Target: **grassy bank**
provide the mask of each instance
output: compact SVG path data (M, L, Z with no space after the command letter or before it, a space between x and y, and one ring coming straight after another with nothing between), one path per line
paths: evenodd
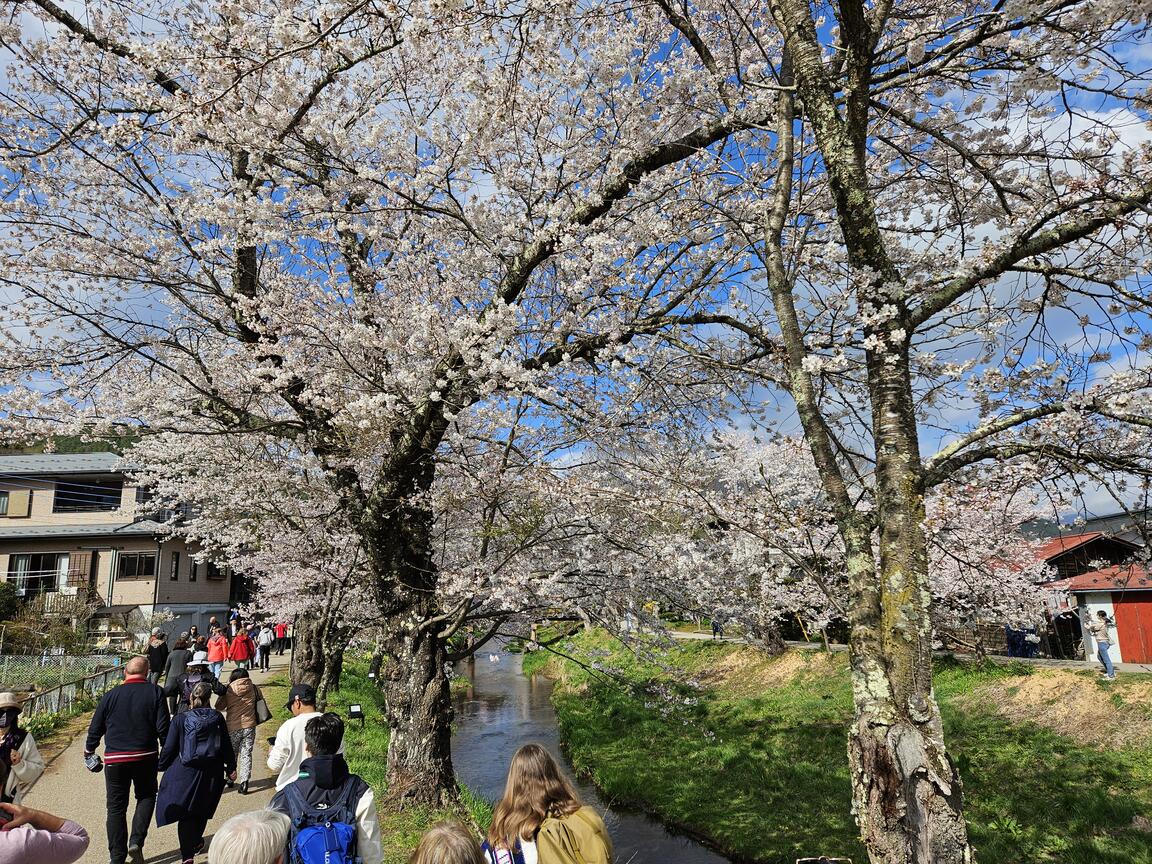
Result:
M383 698L379 689L367 675L367 661L346 660L339 693L330 693L327 710L340 714L346 721L345 756L351 771L363 777L373 787L378 801L383 801L386 791L386 758L389 736L384 717ZM460 789L464 813L411 806L397 812L381 806L380 819L386 864L404 864L425 830L433 824L446 818L469 818L486 829L491 820L491 804L465 789ZM277 726L290 715L284 708L288 690L286 680L277 680L261 686L274 715L274 722L270 724L266 735L273 735ZM352 704L360 704L366 716L364 723L348 719L348 706Z
M563 649L601 672L536 653L525 664L530 671L546 663L559 680L554 699L573 763L612 798L638 804L667 820L708 837L735 856L749 861L790 863L802 855L843 855L866 861L851 818L845 730L851 714L851 691L845 655L795 651L775 660L747 647L700 642L683 644L652 658L638 658L599 633L583 634ZM1152 864L1152 682L1133 678L1103 685L1090 673L1033 670L1030 666L939 665L936 680L951 749L965 777L970 830L981 863L1056 862L1063 864Z

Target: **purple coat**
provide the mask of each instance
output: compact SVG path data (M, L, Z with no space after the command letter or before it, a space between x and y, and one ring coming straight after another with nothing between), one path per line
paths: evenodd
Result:
M160 755L158 766L164 773L159 787L156 809L156 820L158 827L170 824L191 815L209 819L214 815L224 788L225 775L236 768L236 758L223 716L216 710L209 708L197 708L174 717L165 744ZM214 716L212 720L218 735L218 758L206 767L186 766L179 759L186 725L194 716L206 712Z

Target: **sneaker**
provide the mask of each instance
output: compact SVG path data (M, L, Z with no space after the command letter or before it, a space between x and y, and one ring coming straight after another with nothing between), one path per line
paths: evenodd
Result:
M131 864L144 864L145 860L141 845L137 844L133 844L128 847L128 859Z
M242 795L247 795L249 790L248 789L248 785L249 787L248 781L245 781L240 784L239 789L239 793Z

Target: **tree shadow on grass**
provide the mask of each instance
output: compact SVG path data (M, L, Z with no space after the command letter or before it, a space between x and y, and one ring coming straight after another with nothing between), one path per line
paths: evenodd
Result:
M817 721L810 726L749 722L747 715L710 716L706 703L664 718L611 688L597 688L593 699L572 700L565 708L565 732L577 768L595 766L589 773L608 798L642 805L692 832L707 835L741 859L776 864L792 864L797 857L827 855L865 860L850 813L850 787L843 727Z
M1034 725L1014 725L994 716L946 710L946 731L964 777L970 835L981 861L995 864L1054 861L1069 864L1147 864L1152 861L1152 835L1132 828L1134 816L1150 814L1149 790L1140 778L1140 761L1149 759L1149 754L1132 751L1109 752L1082 746L1066 737Z
M847 717L816 695L806 723L799 692L771 694L764 699L725 701L706 695L687 704L646 703L609 685L591 684L586 694L561 696L564 731L576 768L587 772L609 798L638 804L693 832L707 835L742 860L786 864L801 856L840 855L867 861L850 814L851 797L846 742ZM982 864L1152 864L1152 835L1132 828L1134 816L1152 814L1146 783L1148 753L1096 751L1042 728L1013 725L996 716L945 709L948 740L964 777L970 835ZM780 698L794 699L782 720L774 708Z

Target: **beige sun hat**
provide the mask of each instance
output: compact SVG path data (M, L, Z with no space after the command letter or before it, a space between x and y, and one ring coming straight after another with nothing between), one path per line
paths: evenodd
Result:
M0 693L0 710L4 710L13 708L20 709L23 701L16 693L10 692Z

